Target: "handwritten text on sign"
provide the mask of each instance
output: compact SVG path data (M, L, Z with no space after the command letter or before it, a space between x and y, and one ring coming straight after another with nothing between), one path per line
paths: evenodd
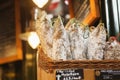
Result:
M56 80L83 80L83 69L67 69L63 70L57 70L56 73Z
M95 76L96 80L120 80L120 70L95 70Z

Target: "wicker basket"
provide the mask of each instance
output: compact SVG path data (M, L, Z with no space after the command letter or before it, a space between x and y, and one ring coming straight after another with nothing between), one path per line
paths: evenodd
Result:
M49 58L49 56L48 58L46 54L44 54L41 47L40 46L38 50L39 56L39 60L38 58L39 63L38 63L41 68L42 68L46 71L50 71L56 69L61 69L76 68L83 68L86 69L84 68L91 69L120 69L120 60L77 60L63 61L54 61Z

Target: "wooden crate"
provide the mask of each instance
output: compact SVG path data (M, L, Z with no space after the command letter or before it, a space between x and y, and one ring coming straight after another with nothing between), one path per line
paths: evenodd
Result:
M79 69L83 69L84 73L84 80L95 80L95 77L94 70L99 69L113 69L111 70L116 69L120 69L120 60L78 60L62 61L56 61L52 60L48 57L47 56L47 55L43 53L45 52L43 52L41 47L39 47L38 52L38 80L56 80L56 76L55 73L56 75L56 70L65 69L74 69L78 68Z

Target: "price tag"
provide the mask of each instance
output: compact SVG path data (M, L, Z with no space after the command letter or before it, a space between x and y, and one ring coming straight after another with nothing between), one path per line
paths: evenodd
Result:
M95 77L96 79L94 80L120 80L120 70L95 70Z
M83 69L67 69L63 70L57 70L56 73L56 80L83 80L84 76L83 78Z

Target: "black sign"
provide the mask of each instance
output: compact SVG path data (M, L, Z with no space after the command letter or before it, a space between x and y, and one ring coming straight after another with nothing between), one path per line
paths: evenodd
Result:
M95 70L95 76L96 80L120 80L120 70Z
M83 69L67 69L63 70L57 70L56 73L56 80L83 80L84 76L83 78Z

